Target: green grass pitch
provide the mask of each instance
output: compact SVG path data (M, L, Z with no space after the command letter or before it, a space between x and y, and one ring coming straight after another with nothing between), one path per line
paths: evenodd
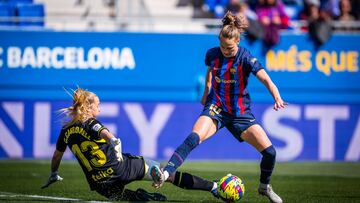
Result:
M283 198L284 202L332 202L336 203L345 202L360 202L360 163L344 163L340 162L330 163L292 162L294 163L277 163L275 171L272 178L272 185L276 192ZM47 180L50 168L50 161L40 161L0 160L0 202L76 202L99 201L108 201L97 193L90 191L80 167L75 161L63 161L60 167L60 175L65 179L61 182L57 182L46 189L40 189L41 185ZM257 191L259 171L259 164L255 162L227 161L227 162L204 161L187 161L180 169L211 180L220 178L228 173L234 174L242 178L245 183L246 192L244 197L240 202L269 202L266 198L258 195ZM141 187L147 190L159 192L167 196L170 202L222 202L212 197L210 193L199 191L192 191L180 189L168 183L162 188L158 190L152 188L150 182L141 181L130 184L128 187L134 189Z

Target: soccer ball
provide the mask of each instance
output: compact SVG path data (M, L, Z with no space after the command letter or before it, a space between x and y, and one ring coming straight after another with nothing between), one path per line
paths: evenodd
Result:
M234 175L230 174L226 175L227 176L222 177L218 183L217 190L218 193L220 198L226 202L237 202L241 200L245 193L245 187L243 181L238 177Z

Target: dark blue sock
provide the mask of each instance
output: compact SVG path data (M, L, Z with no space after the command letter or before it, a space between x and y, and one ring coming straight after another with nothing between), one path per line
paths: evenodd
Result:
M260 182L264 184L269 184L271 175L274 168L276 155L276 151L274 147L272 145L262 151L261 153L263 156L260 164L261 172L260 178Z
M210 192L214 185L214 183L205 179L192 175L189 173L184 173L177 171L175 173L174 181L171 183L174 185L184 189L191 190L201 190L208 191Z
M176 150L170 159L167 165L164 169L165 170L170 174L174 173L179 166L183 163L190 152L199 144L200 140L200 138L198 134L194 132L192 132Z

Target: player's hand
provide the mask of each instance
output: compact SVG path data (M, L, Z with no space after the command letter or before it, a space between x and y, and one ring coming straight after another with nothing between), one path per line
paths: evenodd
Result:
M41 188L42 189L46 188L53 183L58 182L56 181L61 181L64 179L58 175L58 171L55 172L51 172L51 173L47 181Z
M277 110L281 109L285 108L288 104L289 103L285 102L280 98L276 100L273 108L274 108L275 111L279 111Z
M122 152L121 140L118 138L113 137L112 139L111 137L110 143L113 148L116 155L118 161L123 161Z

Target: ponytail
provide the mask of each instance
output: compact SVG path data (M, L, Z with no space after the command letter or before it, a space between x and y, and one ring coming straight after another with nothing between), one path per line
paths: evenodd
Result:
M73 105L69 107L58 110L62 113L64 113L72 119L70 121L65 123L65 127L73 124L79 121L84 123L87 119L91 117L91 106L94 101L95 97L98 97L93 92L87 91L79 87L73 92L72 96L69 92L68 92L71 96L73 99Z
M246 23L244 16L239 16L232 14L229 10L225 15L222 20L223 26L220 32L220 36L224 37L225 38L231 39L235 38L239 38L242 33L244 32L248 25Z

